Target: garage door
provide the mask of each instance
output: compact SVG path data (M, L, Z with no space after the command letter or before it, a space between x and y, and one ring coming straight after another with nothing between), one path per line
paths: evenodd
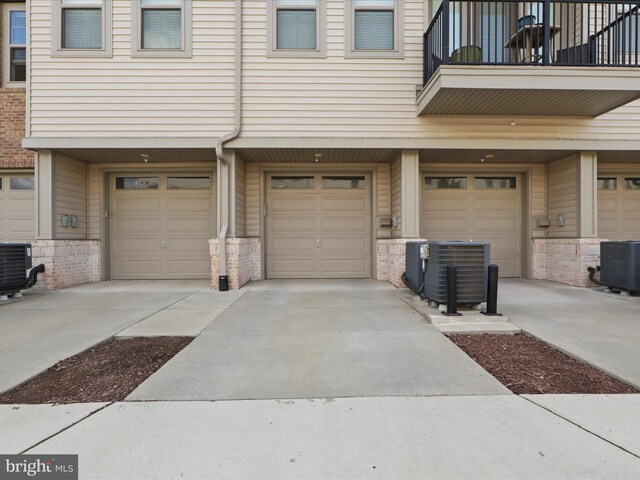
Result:
M640 175L621 175L599 176L598 181L598 221L599 237L614 240L640 240Z
M439 175L423 175L422 180L422 193L420 231L422 237L431 240L486 241L491 243L491 262L499 265L500 277L520 277L522 261L522 213L520 175Z
M371 182L369 175L344 175L322 174L298 175L275 175L267 175L266 258L267 278L371 278L372 258Z
M0 242L32 242L35 237L35 210L34 179L33 175L23 174L2 174L0 178Z
M177 279L210 278L210 260L208 240L215 236L215 190L212 174L196 174L191 176L169 175L156 175L134 176L115 175L110 177L110 255L111 277L115 279Z

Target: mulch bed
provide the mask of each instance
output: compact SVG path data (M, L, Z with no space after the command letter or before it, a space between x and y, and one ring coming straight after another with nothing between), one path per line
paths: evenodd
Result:
M79 354L61 361L46 371L12 390L0 395L0 404L82 403L87 402L110 402L122 400L139 385L191 342L194 338L186 337L164 337L146 338L136 338L108 341Z
M639 393L637 389L585 363L575 359L539 340L525 334L507 335L485 334L453 334L448 337L459 347L510 390L517 394L567 394L571 393L596 394Z

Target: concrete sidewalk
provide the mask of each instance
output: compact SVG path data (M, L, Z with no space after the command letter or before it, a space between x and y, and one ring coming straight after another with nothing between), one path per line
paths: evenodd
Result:
M280 282L252 287L188 346L136 389L127 399L134 400L204 400L423 395L510 394L510 392L395 295L393 288L381 282L369 288L344 288L354 282L329 281L323 284L299 282L291 288Z
M81 479L245 479L332 478L465 479L596 479L609 478L632 479L640 477L640 460L637 455L623 450L610 441L599 437L521 397L513 395L490 396L391 398L372 398L260 401L119 403L106 408L26 453L79 453ZM635 400L636 413L640 405L638 396L626 396Z
M640 362L637 357L640 344L640 298L625 298L615 294L605 294L597 290L580 288L544 281L501 279L499 290L499 310L508 315L510 321L532 335L633 385L640 388Z

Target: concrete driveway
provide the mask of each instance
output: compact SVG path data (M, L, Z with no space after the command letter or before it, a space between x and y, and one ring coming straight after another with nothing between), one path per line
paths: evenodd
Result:
M61 360L85 350L112 337L125 329L146 319L150 319L173 306L180 307L180 302L200 292L210 293L207 282L197 281L177 282L106 282L84 285L54 292L40 293L30 293L23 299L0 306L0 392L8 390L45 370ZM227 304L237 297L227 297ZM218 295L218 291L210 294Z
M249 286L246 293L221 314L187 347L131 394L129 400L201 400L280 399L330 397L502 394L511 394L398 297L394 288L385 283L370 281L333 281L302 282L282 281L260 282Z
M633 385L640 388L640 362L637 357L640 344L640 297L622 297L618 294L604 293L598 288L590 289L580 288L544 281L520 280L502 280L499 289L499 310L508 315L510 321L528 333Z

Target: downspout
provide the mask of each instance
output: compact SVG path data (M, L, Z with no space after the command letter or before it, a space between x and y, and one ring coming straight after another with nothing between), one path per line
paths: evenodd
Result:
M234 130L222 136L219 140L216 146L216 155L219 165L227 168L221 168L220 171L226 171L227 176L226 181L226 185L230 187L231 178L229 166L229 162L224 152L224 148L225 144L239 137L241 132L242 122L242 0L235 0L235 97ZM228 291L228 281L226 251L226 241L230 220L230 198L228 198L221 210L221 227L218 238L219 242L219 291ZM227 196L229 196L230 188L227 188ZM221 185L222 181L218 183Z

